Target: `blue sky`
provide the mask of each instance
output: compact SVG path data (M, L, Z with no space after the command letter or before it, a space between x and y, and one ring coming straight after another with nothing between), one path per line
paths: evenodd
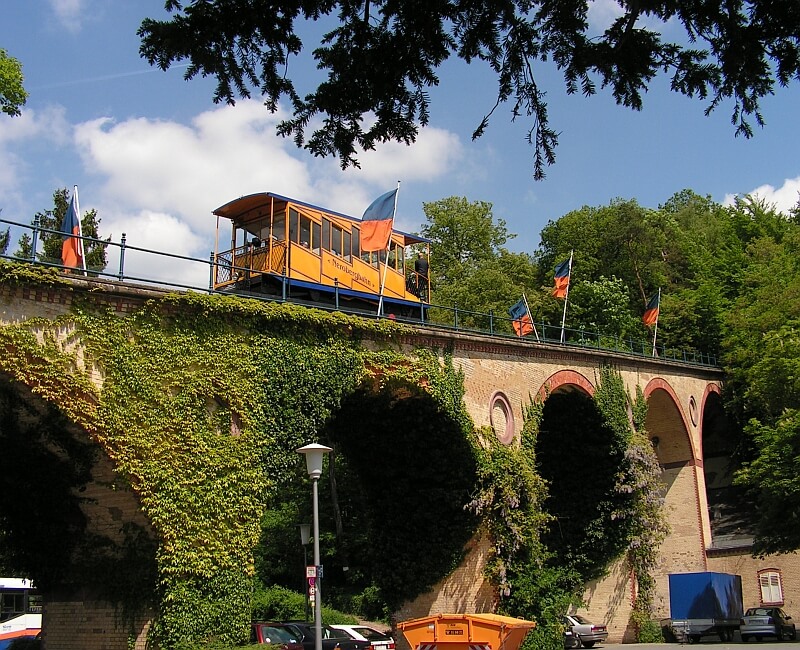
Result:
M21 117L0 116L0 206L3 218L28 223L36 212L52 207L52 193L56 188L79 186L82 212L95 207L101 220L101 234L117 242L124 231L130 245L206 259L214 247L215 208L238 196L261 191L272 191L359 217L373 199L402 181L396 226L415 232L424 220L422 204L454 195L490 202L516 238L509 243L510 250L534 252L544 224L580 207L605 205L615 198L632 199L653 208L686 187L723 203L736 194L755 193L785 210L797 203L800 184L799 87L781 89L761 106L767 125L751 140L734 137L729 104L704 117L705 103L670 94L666 78L657 80L646 97L642 113L616 106L606 90L591 98L565 95L559 72L542 65L538 82L546 90L552 127L561 132L556 164L548 169L545 181L532 180L532 151L524 139L529 124L522 118L512 124L509 106L498 108L484 136L473 143L471 133L494 102L494 77L483 67L451 60L443 69L440 86L432 90L431 121L414 146L391 144L360 156L361 169L340 170L336 159L316 159L273 132L280 115L270 115L257 98L231 107L212 104L213 79L183 81L183 66L166 72L151 68L139 57L136 31L144 17L166 18L163 0L3 0L0 47L22 62L29 99ZM598 26L614 11L611 0L594 0L590 15ZM292 65L301 84L314 73L304 60ZM674 25L662 26L667 38Z

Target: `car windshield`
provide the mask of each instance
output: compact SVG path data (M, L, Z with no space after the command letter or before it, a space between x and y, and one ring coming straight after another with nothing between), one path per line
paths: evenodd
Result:
M295 641L286 629L278 627L273 627L270 625L261 625L261 635L267 643L274 643L278 642L283 643L295 643Z

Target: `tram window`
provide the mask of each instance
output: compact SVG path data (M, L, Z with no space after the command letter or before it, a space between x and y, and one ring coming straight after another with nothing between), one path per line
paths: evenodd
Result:
M320 254L321 232L321 228L320 223L312 222L311 226L312 230L312 234L311 245L315 253Z
M342 229L332 223L331 228L331 251L335 254L341 256L342 254L342 237L343 233Z
M322 249L330 251L330 230L331 224L328 219L323 219L322 224Z
M312 243L311 238L311 220L304 215L300 215L300 242L304 247L311 248Z
M299 215L297 211L293 209L289 209L289 241L296 243L299 243L298 235L299 229Z
M351 233L344 231L343 234L343 255L348 262L352 262L351 253Z
M286 237L286 225L285 212L280 212L282 213L274 215L272 226L272 237L277 240L281 241L285 241Z
M360 251L360 230L354 227L352 230L352 250L355 255L358 255Z
M25 613L24 606L24 596L20 593L16 594L12 593L2 593L2 600L0 603L0 610L4 613Z

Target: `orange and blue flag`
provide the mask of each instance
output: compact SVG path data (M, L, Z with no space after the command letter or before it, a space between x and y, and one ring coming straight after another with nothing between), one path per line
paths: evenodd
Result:
M363 214L361 228L361 239L360 243L362 251L378 251L387 249L391 235L396 206L397 188L382 195L372 202Z
M84 250L83 245L79 212L77 193L77 185L73 192L68 208L61 225L61 229L63 239L61 256L63 266L70 268L83 268Z
M520 337L525 336L535 331L532 319L526 301L523 299L512 306L508 311L512 319L512 325L516 334Z
M572 256L555 267L554 283L554 287L552 291L552 296L559 298L564 298L566 297L570 281L571 269L571 264Z
M652 326L656 324L658 320L660 308L660 291L651 297L647 304L642 320L645 325Z

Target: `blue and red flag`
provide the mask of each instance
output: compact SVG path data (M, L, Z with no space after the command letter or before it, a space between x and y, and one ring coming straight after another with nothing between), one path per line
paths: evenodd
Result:
M647 304L642 320L645 325L652 326L656 324L658 320L660 308L660 290L651 297Z
M555 267L554 283L554 287L552 291L552 295L558 298L564 298L566 297L570 281L571 269L571 264L572 256Z
M61 229L63 239L61 256L63 266L70 268L84 268L84 249L83 245L78 203L77 186L75 186L68 208L61 225Z
M527 303L524 298L511 307L508 311L512 319L512 325L516 334L520 337L525 336L535 331L533 323Z
M372 202L363 214L361 228L361 250L366 251L378 251L387 249L391 235L396 206L397 188L382 195Z

